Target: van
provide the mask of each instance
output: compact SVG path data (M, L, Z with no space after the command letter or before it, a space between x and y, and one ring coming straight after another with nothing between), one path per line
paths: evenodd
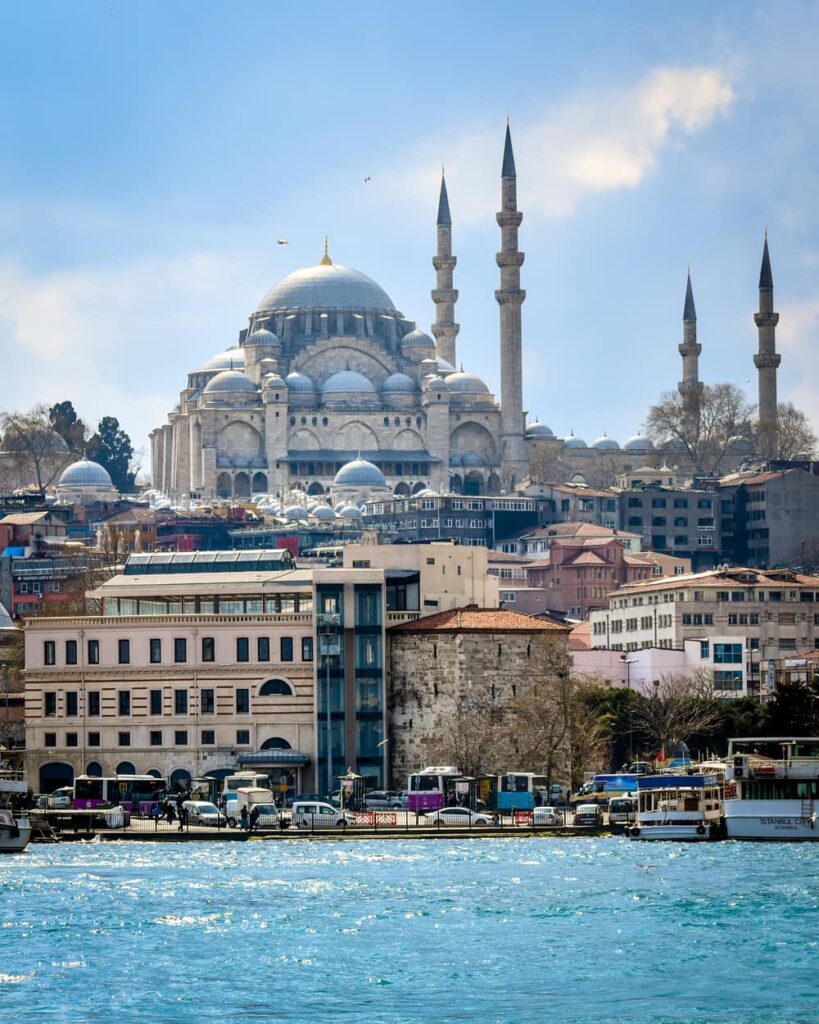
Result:
M609 801L609 824L616 827L621 831L627 828L636 821L637 813L637 800L632 797L618 797Z
M354 818L349 814L334 807L329 803L321 801L298 801L293 803L291 820L293 827L304 829L335 828L345 828L355 824Z
M586 803L578 805L575 812L574 821L574 826L584 826L598 828L602 827L604 823L603 812L599 804L591 803Z

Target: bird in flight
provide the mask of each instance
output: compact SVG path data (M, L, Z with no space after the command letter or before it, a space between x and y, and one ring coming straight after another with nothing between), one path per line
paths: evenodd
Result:
M280 245L285 245L289 244L287 239L277 239L277 244Z
M366 176L364 179L364 183L368 183L372 180L371 176Z

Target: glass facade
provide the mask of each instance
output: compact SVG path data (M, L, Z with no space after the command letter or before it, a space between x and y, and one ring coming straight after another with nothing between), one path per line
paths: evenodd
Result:
M316 785L319 792L328 793L336 789L336 779L346 771L347 765L344 728L345 712L344 689L344 624L343 587L323 584L317 587L317 617L317 737L318 759Z
M360 584L355 586L355 707L355 734L356 740L355 769L358 774L367 777L367 788L384 786L384 751L381 745L384 738L383 714L384 700L382 615L383 595L381 586Z

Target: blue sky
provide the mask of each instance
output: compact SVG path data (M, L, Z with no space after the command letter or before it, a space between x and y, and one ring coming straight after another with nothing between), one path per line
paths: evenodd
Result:
M303 3L121 0L19 0L0 7L0 410L70 398L88 422L113 412L140 446L173 405L189 371L232 343L267 287L290 270L317 262L326 232L332 257L377 279L404 314L430 328L438 170L446 163L457 263L459 360L498 391L497 224L504 122L511 115L522 210L525 405L558 433L625 438L637 430L650 403L679 380L685 268L692 265L704 381L732 380L756 395L754 314L763 229L768 228L779 312L780 396L800 404L819 428L819 78L815 52L819 6L797 3L584 4Z

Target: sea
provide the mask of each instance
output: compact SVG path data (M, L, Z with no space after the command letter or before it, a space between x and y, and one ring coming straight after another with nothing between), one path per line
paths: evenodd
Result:
M604 1024L815 1024L819 1019L819 846L815 844L650 844L615 838L525 839L190 842L182 843L82 842L30 847L25 854L0 859L0 1009L4 1020L76 1024L302 1022L389 1024L420 1022Z

